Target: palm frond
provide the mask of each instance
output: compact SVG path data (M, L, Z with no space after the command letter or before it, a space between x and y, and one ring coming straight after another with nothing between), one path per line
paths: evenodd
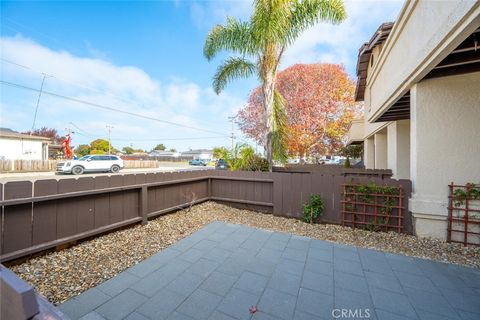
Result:
M255 43L252 36L250 24L233 18L228 18L226 25L216 25L209 33L205 41L203 52L205 57L210 60L220 51L225 50L244 55L248 54L249 55L254 54L256 51Z
M291 1L279 0L254 0L254 10L251 19L252 33L259 46L264 49L273 44L278 44L282 42L285 30L289 25L292 13L291 6L292 6Z
M286 138L288 133L287 124L287 118L285 108L286 103L282 95L276 89L274 92L274 97L272 117L273 119L272 142L273 158L282 162L286 161L288 157L287 152L286 142Z
M294 2L292 11L293 11L290 21L290 26L285 29L285 43L289 45L293 43L303 31L319 22L328 22L333 24L337 24L343 21L347 15L343 0L303 0Z
M231 80L241 77L245 78L253 75L257 73L257 68L255 64L243 58L231 57L224 61L218 68L213 80L213 87L214 91L218 94L222 91Z

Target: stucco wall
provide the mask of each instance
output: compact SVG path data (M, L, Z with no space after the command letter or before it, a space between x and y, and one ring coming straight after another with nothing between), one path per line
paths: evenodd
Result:
M374 140L373 135L372 137L366 138L364 141L364 162L365 168L370 169L374 169L375 167L375 151Z
M388 168L392 170L394 179L410 179L410 120L401 120L393 122L387 127L388 153Z
M364 138L365 133L364 124L364 120L363 118L361 119L357 119L353 120L350 126L347 136L347 145L351 144L353 142L358 141L362 141Z
M387 130L385 129L379 132L378 132L374 135L375 153L375 169L387 169L388 167L388 153L387 144L388 146L387 139Z
M19 139L15 139L0 137L0 158L3 158L7 160L42 160L42 145L43 141L35 140Z
M411 88L411 177L413 185L413 194L410 203L410 210L414 213L417 233L421 236L430 236L446 239L446 222L448 199L448 184L452 181L459 184L480 181L480 72L465 75L446 77L422 81Z
M480 2L473 0L457 0L445 1L413 0L407 2L390 35L382 51L378 61L370 71L367 80L367 91L370 91L370 98L371 102L367 107L366 118L371 121L377 119L384 111L407 91L414 84L419 81L480 25Z

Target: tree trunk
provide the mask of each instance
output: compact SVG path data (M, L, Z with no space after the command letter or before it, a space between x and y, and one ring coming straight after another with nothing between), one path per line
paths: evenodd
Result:
M301 164L305 164L305 154L307 153L303 152L298 156L300 157L299 162Z
M273 148L272 144L273 132L273 114L274 92L274 73L268 72L267 73L264 78L264 82L262 86L262 89L264 97L264 104L266 120L266 127L267 131L266 136L266 152L267 160L269 164L269 171L272 172L273 162Z

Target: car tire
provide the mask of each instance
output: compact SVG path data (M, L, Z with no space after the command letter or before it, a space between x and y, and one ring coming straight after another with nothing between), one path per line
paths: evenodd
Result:
M120 171L120 167L117 165L113 165L110 170L111 173L118 173Z
M84 168L80 166L74 166L71 171L72 173L72 174L76 175L80 175L84 173Z

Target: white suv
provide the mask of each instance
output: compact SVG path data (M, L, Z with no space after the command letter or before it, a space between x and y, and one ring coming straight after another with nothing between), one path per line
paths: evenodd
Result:
M68 160L64 162L58 162L56 168L56 173L71 173L75 175L79 175L85 172L109 172L116 173L120 171L120 169L124 168L124 161L117 156L111 155L87 155L77 160Z

